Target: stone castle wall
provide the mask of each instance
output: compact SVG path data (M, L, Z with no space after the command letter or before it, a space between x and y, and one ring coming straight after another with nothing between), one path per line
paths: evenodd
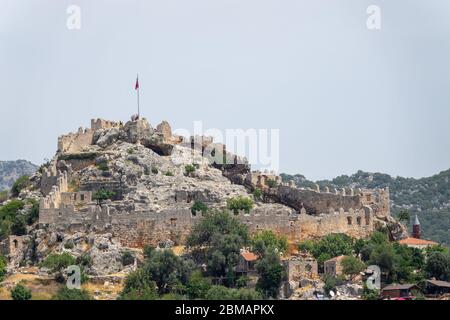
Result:
M235 183L243 184L250 188L260 187L269 201L285 204L286 207L268 204L264 206L257 206L248 213L240 212L236 217L249 227L251 233L267 229L286 236L293 242L305 239L320 237L332 233L344 233L358 238L367 237L374 229L374 216L389 216L389 189L365 190L344 189L340 191L327 189L321 190L317 185L315 189L296 188L293 184L283 184L280 177L272 173L250 172L247 165L230 164L220 166L225 176ZM179 243L187 236L193 225L199 221L201 214L192 214L190 209L192 201L201 201L213 206L223 199L215 199L207 193L196 192L176 191L170 209L159 212L128 210L124 212L115 208L114 203L100 207L92 202L92 192L106 186L104 181L90 181L82 183L81 192L68 192L68 172L57 171L55 159L44 173L41 182L41 189L45 196L41 201L39 223L74 231L94 228L98 231L112 232L125 246L138 247L147 244L155 244L168 238ZM93 119L90 129L81 129L77 132L62 136L58 140L58 149L60 154L81 153L86 146L92 144L94 132L98 130L122 127L122 123ZM151 127L143 126L128 130L129 141L141 141L142 130L152 131ZM164 140L170 139L171 131L167 123L162 123L157 129L160 135L164 136ZM76 157L70 165L74 171L91 164L93 159L78 163ZM108 189L116 191L118 201L121 197L121 186L110 180ZM131 126L148 123L143 119L124 125ZM212 140L202 139L202 149L212 144ZM275 181L276 186L268 185L268 179ZM189 143L193 145L196 141L194 136Z

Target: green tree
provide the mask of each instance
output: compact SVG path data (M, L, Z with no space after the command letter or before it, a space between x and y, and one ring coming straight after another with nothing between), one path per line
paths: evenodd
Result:
M189 278L187 286L187 292L190 299L203 299L205 298L208 291L211 287L211 283L209 279L204 277L203 276L201 272L197 270L197 271L192 272Z
M160 294L167 293L178 287L180 285L185 285L193 268L192 264L185 260L177 256L170 250L162 250L160 251L156 251L152 254L147 262L143 267L144 272L148 273L156 283Z
M194 215L198 212L202 212L202 214L205 214L208 210L208 208L203 202L199 201L195 201L191 209L192 214Z
M301 243L299 248L303 251L306 250L312 254L317 260L320 269L323 269L323 265L325 261L337 256L342 255L351 255L353 251L353 239L345 234L330 234L317 241L305 241Z
M134 264L135 258L133 254L129 251L125 251L122 255L122 265L124 266L128 266Z
M450 280L450 255L447 253L435 251L430 253L426 262L425 269L429 277L434 277L439 280L448 281Z
M374 248L370 255L369 264L376 265L380 267L382 273L384 273L388 282L394 281L393 272L394 274L395 260L395 255L392 246L388 244L379 245Z
M186 175L190 176L190 175L196 171L196 169L194 165L190 164L189 164L185 166L185 169Z
M142 269L138 269L138 270L131 272L127 277L125 281L124 288L119 297L119 299L124 300L154 300L158 298L158 293L156 283L152 279L149 273Z
M214 211L206 214L199 223L195 225L187 239L187 243L188 247L192 248L194 257L200 263L206 263L209 274L216 277L226 277L233 273L234 268L237 264L241 248L247 245L249 241L248 231L248 227L227 212L218 211Z
M86 290L76 289L70 289L65 286L64 285L52 298L52 300L61 300L65 301L72 300L93 300L93 298Z
M113 191L112 191L105 189L101 189L93 193L92 198L94 200L96 200L98 205L100 205L105 201L109 199L111 199L117 194Z
M255 199L260 200L263 198L263 193L261 189L259 188L255 188L254 192L253 190L253 195Z
M341 262L342 270L344 274L350 276L351 278L352 279L366 268L366 265L359 259L353 256L347 256L343 258Z
M4 256L0 255L0 282L2 282L5 278L7 274L7 260Z
M44 267L48 269L53 273L58 272L66 268L71 265L75 265L76 264L76 260L73 256L68 253L64 253L60 254L53 253L46 257L40 264L41 267Z
M405 222L403 223L409 224L410 220L410 214L408 210L401 210L398 214L398 220L401 222Z
M17 197L23 188L25 188L29 182L29 176L25 175L19 177L14 183L11 189L11 192L12 196Z
M257 283L257 290L262 293L265 297L270 298L277 298L282 282L285 277L284 270L281 264L279 255L273 250L269 249L262 258L256 264L256 269L258 273L259 277Z
M32 298L32 294L30 290L21 284L19 282L11 291L11 296L13 300L29 300Z
M253 200L242 196L238 196L238 197L228 199L227 201L227 205L228 209L232 211L237 215L240 210L244 210L248 214L253 207Z
M282 235L280 236L276 235L273 231L269 230L262 230L257 233L252 237L251 242L252 246L258 245L257 244L257 242L261 240L265 248L273 248L277 250L282 253L286 252L288 248L288 244L287 237Z

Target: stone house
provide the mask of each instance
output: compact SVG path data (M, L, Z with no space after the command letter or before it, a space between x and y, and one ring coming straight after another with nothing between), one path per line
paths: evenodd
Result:
M318 267L317 260L312 257L306 256L301 256L297 257L292 257L283 261L286 271L288 277L288 281L299 281L302 279L312 279L318 276Z
M258 259L257 255L249 251L245 250L243 250L240 254L237 266L236 267L236 273L239 275L252 275L256 274L255 264Z
M347 256L341 255L328 260L324 262L324 274L329 275L335 277L343 274L342 269L343 269L341 264L342 260Z

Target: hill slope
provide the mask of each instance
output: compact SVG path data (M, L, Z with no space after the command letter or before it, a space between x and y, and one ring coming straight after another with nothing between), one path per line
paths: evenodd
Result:
M321 187L340 188L349 186L355 188L380 188L389 187L391 198L391 208L394 215L403 209L409 210L411 214L411 218L417 213L421 222L424 237L440 242L448 246L450 243L450 170L447 170L433 176L419 179L398 177L393 177L387 174L377 173L372 173L360 171L350 176L344 175L339 176L331 180L322 180L317 182ZM298 187L313 187L316 182L308 180L302 175L295 175L281 174L284 181L294 180Z
M17 160L15 161L0 161L0 190L10 189L16 179L23 175L30 175L36 171L38 167L30 162L25 160Z

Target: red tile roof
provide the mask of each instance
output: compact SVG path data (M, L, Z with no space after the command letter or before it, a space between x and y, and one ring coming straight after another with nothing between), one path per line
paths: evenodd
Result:
M411 238L406 238L398 241L399 244L410 245L438 245L438 243L437 242L421 239L413 238L409 237Z
M241 255L245 260L249 262L254 261L256 261L258 258L258 256L251 252L247 252L249 251L245 252L242 252Z

